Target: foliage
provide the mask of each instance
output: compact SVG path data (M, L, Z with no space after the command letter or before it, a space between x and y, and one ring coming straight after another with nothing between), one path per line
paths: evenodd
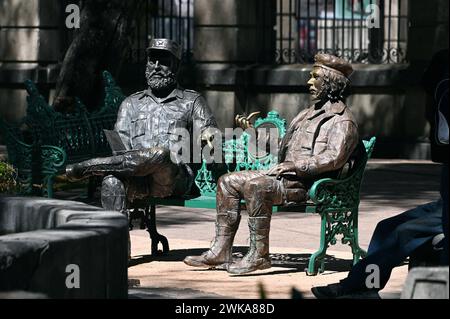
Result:
M16 181L17 179L17 173L14 167L7 163L2 161L0 161L0 193L6 193L8 194L13 193L17 190L18 186Z

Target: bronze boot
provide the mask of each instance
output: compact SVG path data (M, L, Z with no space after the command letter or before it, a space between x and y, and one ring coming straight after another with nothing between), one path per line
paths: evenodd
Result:
M271 263L269 255L269 241L270 223L271 217L249 217L248 221L250 232L250 247L248 253L242 259L235 263L230 264L227 271L232 274L243 274L255 271L256 270L263 270L271 267Z
M216 234L210 249L199 256L188 256L184 259L184 263L190 266L198 267L219 268L226 268L227 265L232 262L232 249L234 238L238 228L241 216L236 212L228 211L225 213L218 213L216 217Z
M101 201L102 207L106 210L115 211L119 212L124 215L128 218L128 213L126 205L126 195L125 186L123 182L113 176L107 176L102 180L101 197ZM128 232L128 260L132 259L131 258L131 243L129 231Z
M123 156L114 156L110 157L100 158L95 158L71 165L67 165L66 170L66 175L69 180L77 180L86 178L95 175L100 176L104 176L112 174L119 175L124 175L128 172L124 165L125 159Z

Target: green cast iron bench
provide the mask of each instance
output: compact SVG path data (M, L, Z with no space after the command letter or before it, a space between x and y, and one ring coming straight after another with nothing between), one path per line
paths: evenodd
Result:
M51 185L54 177L63 168L66 161L66 154L61 148L50 145L42 145L37 143L29 144L24 142L23 132L19 125L10 125L0 118L0 130L7 148L8 156L8 162L14 166L17 172L17 179L20 194L25 195L42 195L42 185Z
M20 176L28 176L22 181L25 186L26 194L32 194L53 197L54 179L59 174L64 174L66 165L79 162L91 158L111 155L111 150L102 129L112 129L116 121L118 109L125 97L109 72L104 71L103 76L105 95L103 103L96 111L89 113L78 98L75 103L75 113L65 114L55 111L38 91L34 83L29 80L25 81L25 87L28 93L27 102L27 114L17 125L11 125L4 122L0 123L6 141L9 161L17 168ZM19 127L27 126L31 137L31 141L25 141ZM96 183L94 178L89 181L89 193L91 193Z
M324 271L325 267L324 263L327 249L329 246L337 243L336 235L342 235L341 244L349 244L351 248L353 256L353 264L356 264L360 258L366 257L366 252L360 248L358 240L358 221L360 197L360 190L367 162L371 155L375 146L376 138L372 137L371 139L362 141L364 148L357 158L351 163L346 172L337 179L326 178L316 181L309 190L309 200L306 206L305 212L319 214L321 218L320 241L320 246L318 250L310 256L308 267L306 270L307 275L315 275Z

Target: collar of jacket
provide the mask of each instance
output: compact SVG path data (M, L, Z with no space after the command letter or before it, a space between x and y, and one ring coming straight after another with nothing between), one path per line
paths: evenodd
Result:
M323 113L330 114L340 114L345 110L346 106L342 101L340 101L333 103L329 101L325 103L325 104L321 109L315 110L312 111L311 115L308 116L308 119L311 119Z
M178 87L177 87L167 96L161 99L156 97L152 92L150 88L149 88L142 93L139 97L139 99L143 98L144 96L148 96L158 103L164 103L168 101L172 100L176 98L183 99L184 97L184 95L183 90Z

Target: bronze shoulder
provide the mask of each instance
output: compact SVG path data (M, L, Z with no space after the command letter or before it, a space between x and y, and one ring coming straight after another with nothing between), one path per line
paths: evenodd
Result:
M146 91L145 90L143 91L139 91L132 94L127 97L126 99L131 100L139 99L144 95Z
M346 106L343 113L337 117L337 122L344 121L350 121L357 125L357 122L352 111L350 110L348 106Z
M194 100L200 96L202 95L198 92L194 90L189 89L185 89L184 88L183 93L187 99L192 100Z

